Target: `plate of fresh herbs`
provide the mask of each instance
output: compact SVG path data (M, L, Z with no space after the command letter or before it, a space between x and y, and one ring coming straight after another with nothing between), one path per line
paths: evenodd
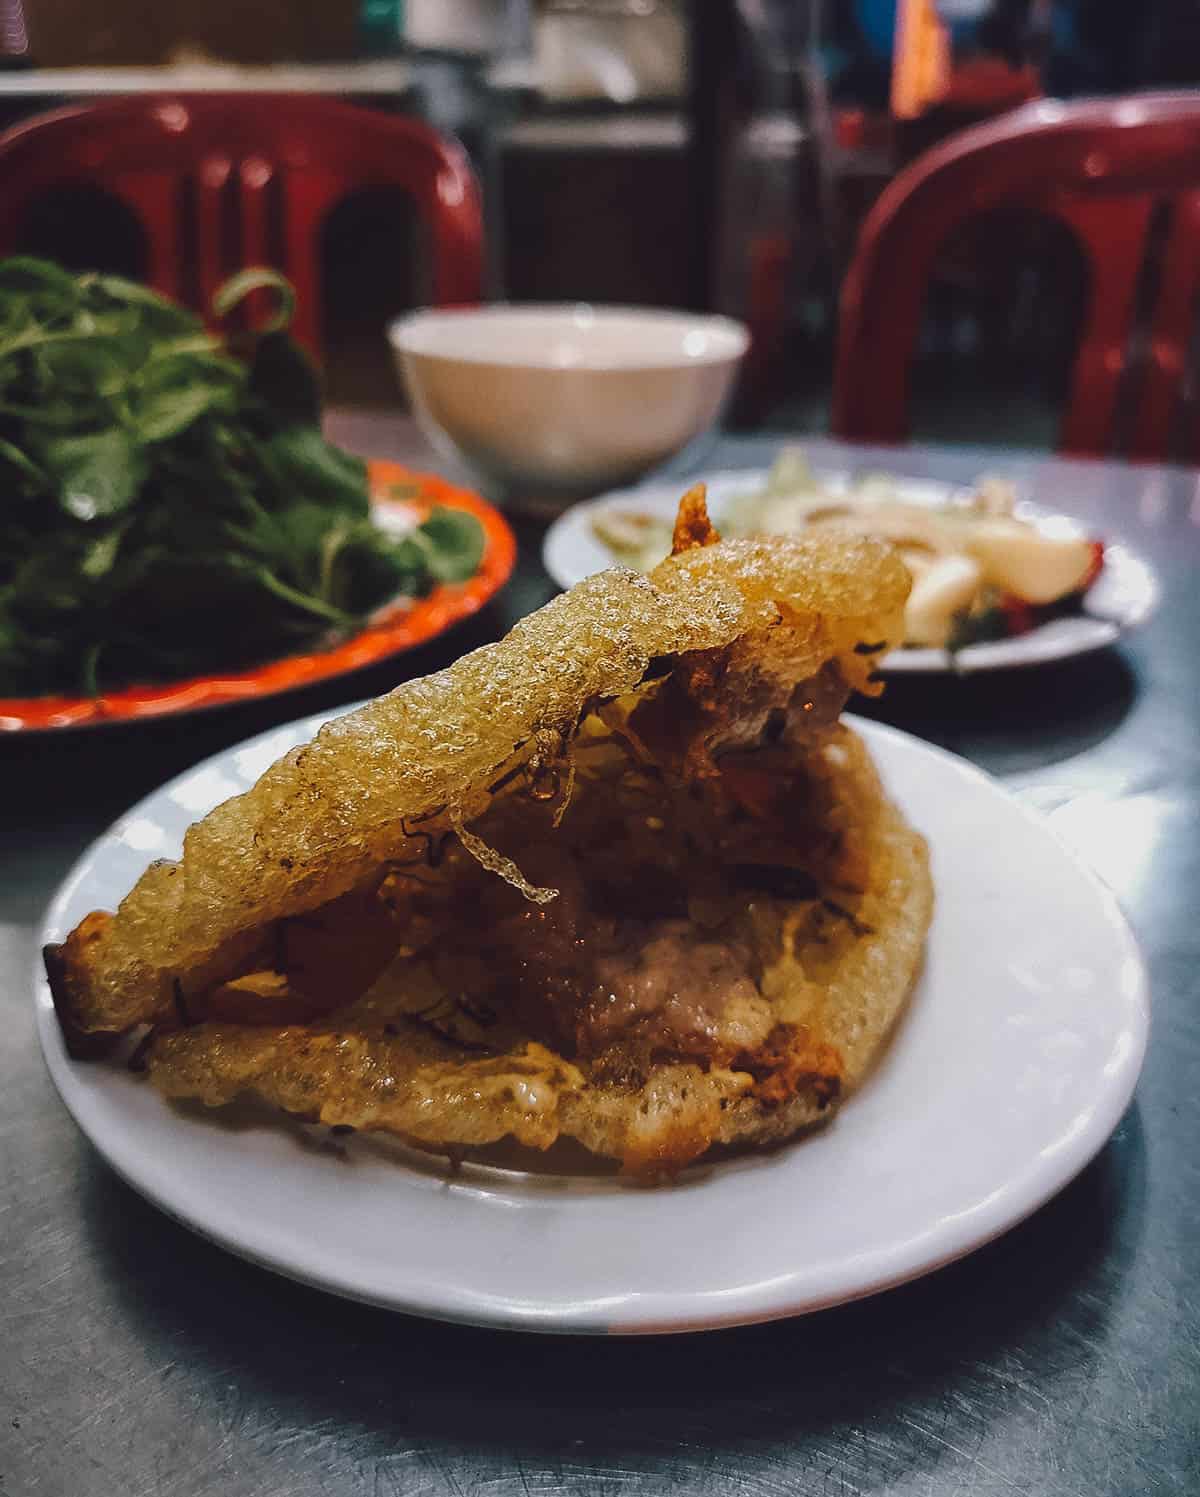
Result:
M483 499L434 477L355 457L330 444L321 434L319 388L312 365L287 332L294 296L288 283L271 270L247 270L226 283L213 301L216 319L240 320L247 298L275 303L256 330L214 335L194 314L135 283L99 273L74 274L41 259L11 258L0 266L0 729L53 728L187 710L276 692L359 667L434 636L488 601L511 572L516 547L507 524Z

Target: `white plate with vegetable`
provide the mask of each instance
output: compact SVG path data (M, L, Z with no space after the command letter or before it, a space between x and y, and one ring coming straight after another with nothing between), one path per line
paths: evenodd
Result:
M888 672L969 672L1059 661L1108 646L1149 617L1158 603L1159 585L1151 566L1123 544L1089 535L1078 522L1020 500L1005 480L982 478L973 488L883 475L854 478L844 472L812 472L800 452L789 451L769 470L721 471L705 477L711 518L724 535L795 533L813 526L838 526L883 535L899 547L915 581L906 614L906 645L885 658ZM543 545L543 565L564 589L606 567L623 563L647 571L669 550L672 521L685 484L678 480L605 495L569 508L552 526Z

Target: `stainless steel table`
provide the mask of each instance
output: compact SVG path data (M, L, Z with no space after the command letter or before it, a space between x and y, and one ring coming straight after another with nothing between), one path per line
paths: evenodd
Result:
M1158 619L1124 646L1075 663L983 679L896 682L877 714L971 757L1042 809L1116 887L1149 957L1155 1009L1151 1050L1136 1101L1101 1156L1055 1201L988 1249L909 1288L805 1319L705 1336L643 1341L544 1339L412 1321L303 1289L228 1256L159 1214L111 1175L77 1133L55 1096L36 1047L29 994L36 925L49 895L83 846L132 801L189 763L272 723L383 688L498 633L553 591L538 562L539 527L521 524L522 559L514 584L490 611L440 645L348 681L258 705L140 727L0 742L3 853L0 872L0 1493L13 1497L313 1497L532 1493L892 1494L896 1497L1115 1497L1200 1491L1200 678L1200 473L913 449L878 455L812 442L818 460L966 480L985 468L1017 474L1040 500L1081 514L1102 534L1124 534L1159 566L1166 594ZM412 429L394 418L337 417L339 437L377 455L414 456ZM770 456L774 442L723 440L705 459L711 466L752 466Z

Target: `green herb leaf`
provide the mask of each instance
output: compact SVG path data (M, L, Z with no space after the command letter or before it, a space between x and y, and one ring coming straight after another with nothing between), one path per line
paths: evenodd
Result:
M446 507L435 507L422 525L411 534L422 548L431 574L442 582L459 582L467 580L478 570L485 548L485 538L482 526L475 516L465 511Z
M36 484L45 484L46 476L42 469L24 452L12 443L0 437L0 461L15 469L25 478Z
M387 536L369 521L361 521L339 532L329 549L322 579L328 597L347 612L363 615L401 596L420 596L428 591L433 580L420 547L410 536L397 540Z
M141 440L148 443L161 442L178 435L200 417L215 408L230 409L232 404L228 391L216 385L198 383L183 389L162 389L143 395L133 410L132 417Z
M114 275L101 274L81 279L81 285L90 291L93 287L108 301L130 308L140 320L153 326L161 337L170 331L178 335L203 332L201 320L193 313L147 287Z
M267 330L234 340L245 362L205 330L195 315L142 286L108 275L77 275L27 256L0 264L0 694L100 689L118 682L205 673L320 645L355 628L380 604L471 575L483 550L482 530L471 516L441 509L403 538L390 537L371 521L365 464L325 442L319 428L319 388L312 364L283 331L293 307L292 289L273 271L249 271L227 283L216 299L223 315L254 291L271 290L279 304Z
M227 280L214 294L212 304L213 312L219 319L228 316L240 302L255 291L267 289L276 293L277 303L275 312L258 331L265 334L286 330L290 324L295 306L295 293L289 282L278 272L264 267L246 268Z
M43 293L65 300L73 300L77 293L75 277L71 273L48 261L29 256L14 256L0 262L0 292L14 292L25 295Z
M289 424L316 427L320 422L321 394L316 369L306 353L284 332L272 332L259 337L250 371L249 386L251 393L260 399L275 417Z
M57 488L57 498L64 512L78 520L88 521L120 512L132 504L150 469L146 454L138 445L134 434L123 428L112 427L104 431L76 436L56 437L45 443L41 450L41 457Z
M366 516L369 509L366 466L362 460L331 446L314 427L290 425L276 432L259 447L259 455L278 490L284 494L302 493L309 498L344 507L349 512Z
M115 563L124 531L119 527L115 527L107 533L97 538L86 550L80 563L80 571L83 576L94 582L111 572Z

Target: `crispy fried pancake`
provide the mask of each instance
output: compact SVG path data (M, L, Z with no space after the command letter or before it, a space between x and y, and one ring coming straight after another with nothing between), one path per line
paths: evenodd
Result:
M865 1072L895 1021L916 971L932 903L924 845L885 798L864 746L836 720L850 688L875 690L874 660L900 633L908 574L884 545L829 536L716 544L698 493L682 506L677 554L647 579L619 569L589 580L518 625L505 639L334 722L188 831L181 862L153 864L113 916L92 914L46 959L63 1028L76 1050L143 1024L153 1027L145 1055L152 1080L168 1095L219 1105L245 1092L322 1123L391 1130L428 1146L463 1147L508 1137L541 1148L566 1135L644 1175L670 1172L718 1142L772 1141L826 1115Z

